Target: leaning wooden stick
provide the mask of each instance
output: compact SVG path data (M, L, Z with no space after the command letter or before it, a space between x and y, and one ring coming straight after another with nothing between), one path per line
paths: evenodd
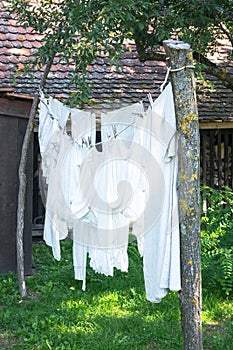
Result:
M39 90L34 98L31 110L30 112L28 124L26 130L22 147L21 156L18 172L19 180L18 200L17 209L17 216L16 239L17 263L17 272L19 288L20 296L26 298L27 294L25 279L24 264L24 250L23 246L24 224L25 203L26 191L26 180L27 182L26 173L26 169L28 157L30 142L32 134L34 127L34 122L39 102ZM48 61L40 83L39 89L41 89L45 86L46 80L52 65L54 57Z

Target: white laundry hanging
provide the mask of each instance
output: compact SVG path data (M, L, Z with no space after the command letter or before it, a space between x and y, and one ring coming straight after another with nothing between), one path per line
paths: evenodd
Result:
M50 167L51 163L56 162L59 151L60 144L59 141L60 134L60 130L63 129L67 121L70 110L59 101L50 97L48 103L42 91L41 93L40 99L39 126L38 135L41 155L42 159L42 171L47 183L49 181L48 176L49 178ZM56 134L59 137L55 137ZM51 165L54 166L54 164Z
M59 240L66 238L68 234L68 228L72 228L74 221L86 216L90 210L83 199L82 200L79 184L79 178L80 166L85 153L90 149L81 146L69 136L61 131L60 136L60 149L55 167L51 171L51 180L48 187L45 222L44 237L47 244L52 245L54 251L59 251L59 247L54 247L52 243L53 242L52 238L55 234L58 238L54 241L58 246ZM55 229L50 231L51 225L47 224L56 216Z
M148 157L141 153L142 163L145 167L149 180L149 190L147 203L142 216L135 223L133 230L138 239L141 254L143 255L143 266L146 294L147 299L152 302L158 302L167 294L168 290L180 290L181 286L180 279L180 261L179 228L177 205L178 202L176 185L177 181L177 167L176 130L175 116L171 84L169 84L149 109L139 129L143 129L141 141L146 150L149 151Z
M134 128L130 126L133 125L138 117L142 117L144 113L144 108L142 102L138 102L128 106L105 113L101 113L101 137L104 142L109 139L118 135L121 140L127 140L127 142L134 140ZM105 142L102 146L104 147ZM129 146L126 147L129 148Z
M96 133L96 118L94 113L77 109L71 109L71 131L73 139L75 140L81 145L84 143L89 146L93 146L95 145Z
M89 254L91 267L97 272L112 276L114 267L118 268L122 271L127 271L128 267L128 258L127 254L129 226L128 221L121 213L121 206L124 205L124 198L119 198L117 183L117 168L113 158L116 153L122 146L124 147L123 143L119 140L112 139L106 143L103 152L98 152L96 148L92 148L89 152L84 162L82 163L80 172L81 182L81 186L85 200L89 207L92 211L97 220L95 226L89 222L82 220L75 222L74 233L76 244L87 246L87 250ZM124 197L125 192L121 192Z
M55 153L54 161L49 165L49 183L44 236L46 243L52 246L55 258L60 259L60 241L68 235L68 227L73 229L73 259L75 278L83 281L83 291L86 286L86 258L89 253L91 267L97 272L112 276L115 267L123 271L128 270L128 259L127 252L129 224L133 221L133 232L137 238L140 253L143 257L143 266L147 300L158 302L166 295L168 290L180 290L179 236L176 186L177 166L175 118L171 86L169 84L154 103L145 113L141 102L134 105L101 115L102 152L98 152L93 143L95 132L94 114L78 110L70 110L72 118L72 138L64 133L59 124L49 142L50 146L46 150L57 150L46 155L50 160ZM43 117L41 131L43 132Z
M141 103L137 103L133 105L107 113L101 113L101 129L103 152L98 152L96 148L91 149L81 167L81 171L84 182L81 186L84 196L88 205L91 209L94 216L97 220L96 225L92 225L88 220L79 220L74 223L74 256L74 260L79 264L75 268L77 280L84 278L84 266L87 260L78 258L78 254L84 249L89 253L91 267L97 272L112 276L114 267L126 272L128 268L128 258L127 253L129 225L127 220L120 211L119 207L123 198L119 198L116 186L121 179L119 177L120 173L115 160L116 152L117 151L118 157L123 146L124 159L127 151L123 143L119 141L122 137L129 141L129 134L133 140L133 129L130 125L134 123L138 113L143 114L143 107ZM90 115L87 111L86 117L90 118ZM117 146L114 138L117 137ZM124 177L121 166L121 175ZM120 195L125 195L123 190ZM104 207L100 208L100 207L104 202Z

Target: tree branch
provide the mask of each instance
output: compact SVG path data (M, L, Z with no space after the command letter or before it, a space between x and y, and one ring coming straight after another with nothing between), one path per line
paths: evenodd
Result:
M139 40L135 39L136 48L139 56L139 60L142 62L149 61L165 61L166 59L166 55L165 53L152 50L149 51L143 44L141 40ZM162 43L158 43L158 46L162 45ZM140 35L138 35L134 37L140 37Z
M202 69L202 71L211 75L214 76L220 80L224 86L232 90L233 92L233 76L229 73L227 72L226 68L222 68L217 66L216 64L212 62L206 57L197 53L194 53L193 55L195 59L199 62L204 64L205 65Z
M21 157L18 172L19 182L17 213L16 241L17 259L17 271L20 297L26 297L27 295L25 279L24 268L24 250L23 245L24 223L25 204L26 192L26 170L29 148L32 134L34 127L34 121L39 102L39 91L35 96L33 101L25 134L21 153ZM47 64L40 83L40 90L45 86L46 80L52 65L55 54L53 57L49 60Z
M233 76L224 68L219 67L205 56L194 51L193 56L195 60L203 64L202 71L211 75L217 78L221 81L224 86L232 90L233 92ZM150 61L165 61L166 59L166 54L161 52L151 51L146 51L143 45L138 41L136 41L136 48L139 55L139 59L141 62Z
M233 46L233 36L227 29L225 25L221 22L220 21L219 26L223 32L227 37L229 41L230 41L232 46Z
M139 54L139 59L141 62L150 61L164 61L165 63L166 59L166 54L157 52L147 51L149 52L144 52Z

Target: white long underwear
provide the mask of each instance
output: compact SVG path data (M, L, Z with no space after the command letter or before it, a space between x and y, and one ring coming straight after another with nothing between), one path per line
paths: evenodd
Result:
M121 213L120 209L124 202L126 193L122 187L119 194L117 184L129 180L128 171L128 159L132 141L134 136L134 129L133 125L138 116L143 114L143 107L142 103L136 103L132 105L106 113L101 113L101 126L102 146L103 152L98 152L95 148L91 149L81 167L82 178L85 180L81 186L86 198L88 205L91 209L90 217L94 216L97 220L94 225L89 221L87 216L83 219L76 221L74 225L73 236L74 241L73 250L75 265L75 277L84 281L83 288L85 288L85 276L84 271L86 264L85 253L89 253L91 267L97 272L113 276L114 266L122 271L127 271L128 267L128 257L127 253L129 222ZM80 130L80 124L76 122L80 114L77 112L74 119L75 123L72 127L73 133L79 137L84 134L84 130ZM87 131L91 130L92 121L90 112L86 112L86 127ZM127 145L120 141L127 140ZM117 141L113 138L117 136Z
M80 166L88 149L81 146L69 136L61 131L60 134L60 149L56 165L51 171L51 180L48 187L48 191L46 207L45 227L44 232L44 238L47 244L53 247L54 252L60 251L58 245L60 240L66 238L68 234L68 227L72 229L74 221L84 217L88 214L89 209L81 196L79 181ZM55 258L59 260L61 255L56 254Z
M133 230L138 239L141 254L143 255L143 266L146 294L147 299L152 302L159 302L167 293L169 289L178 291L181 287L180 282L180 258L179 227L177 207L177 191L176 187L177 177L177 162L176 131L175 116L172 91L171 85L169 84L154 103L141 123L142 136L140 141L145 149L145 152L141 154L143 164L148 177L149 189L145 210L142 216L136 220Z
M128 264L127 250L128 242L128 234L129 228L128 221L121 212L124 207L125 195L124 187L120 189L120 193L118 193L119 188L117 186L119 182L117 176L118 175L116 155L124 145L121 140L114 139L106 142L103 152L98 152L96 148L90 150L81 166L80 175L81 188L87 204L92 211L97 220L95 225L80 219L76 224L74 231L75 240L82 245L87 246L91 262L91 267L97 272L112 276L114 267L127 272Z

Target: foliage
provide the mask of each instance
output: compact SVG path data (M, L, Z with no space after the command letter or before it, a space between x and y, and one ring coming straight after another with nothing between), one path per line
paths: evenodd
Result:
M152 42L160 44L163 39L169 36L171 32L179 39L189 43L194 51L200 54L205 54L209 52L215 51L218 44L217 39L222 38L227 34L232 46L233 44L232 34L233 30L233 19L232 14L233 2L229 1L211 0L212 1L181 0L177 1L172 0L170 1L152 1L150 11L148 14L144 14L143 18L144 26L147 29L143 31ZM140 36L138 40L142 40ZM154 30L147 30L151 28Z
M124 32L121 27L119 18L115 18L114 5L117 9L117 2L113 3L113 7L105 0L98 1L94 0L85 1L69 0L54 1L42 0L36 3L25 0L13 0L8 2L8 7L16 16L17 21L23 25L25 29L32 30L44 35L42 42L42 46L38 48L33 57L33 61L29 62L27 68L32 72L37 70L44 66L49 60L55 56L55 59L72 67L70 79L70 83L75 85L78 90L77 97L77 101L81 104L87 101L89 92L89 88L86 83L87 71L88 66L94 62L98 54L102 54L109 57L112 62L118 59L124 49L123 42L125 38Z
M170 292L158 305L146 301L142 269L142 261L137 250L136 243L132 242L129 246L129 273L123 273L116 270L113 277L107 277L96 273L88 267L87 274L87 292L82 292L81 287L82 282L74 280L72 262L72 241L61 242L62 258L59 262L53 259L51 249L42 242L33 245L33 264L35 271L27 280L28 290L31 294L30 298L19 299L16 276L12 273L0 276L1 295L0 306L0 348L4 350L9 349L27 349L87 350L94 348L98 350L110 350L127 349L146 350L153 349L166 350L170 349L175 350L181 349L181 336L178 294ZM231 350L233 338L233 313L232 300L220 297L212 291L205 290L203 303L204 343L206 349L213 350Z
M203 195L203 199L207 204L207 211L201 218L202 226L201 236L202 238L202 254L203 276L203 283L223 292L224 294L228 295L233 294L233 191L229 188L226 187L221 190L216 190L205 186L202 191Z
M233 79L226 70L220 71L208 58L208 53L216 52L220 39L227 37L231 46L233 45L233 0L224 1L216 0L207 1L185 0L174 1L158 0L130 0L126 2L122 0L42 0L36 3L25 0L7 0L8 8L16 15L17 21L29 30L33 30L44 35L43 44L36 52L30 66L33 71L44 66L49 59L55 55L56 59L74 68L71 74L71 83L75 85L77 90L76 101L81 104L87 102L89 93L89 88L86 82L88 66L94 62L100 53L109 57L110 63L117 62L125 49L123 40L129 38L135 40L141 60L161 58L165 60L165 55L155 56L163 40L170 38L172 33L173 37L189 43L193 50L195 56L201 64L202 70L208 68L226 84L233 89Z
M228 52L228 59L232 60L233 32L233 0L226 1L216 0L207 1L203 0L198 1L196 0L168 0L160 1L147 1L151 6L148 12L144 12L141 17L137 17L134 23L141 23L137 26L133 25L133 36L136 42L138 51L142 60L153 59L159 58L155 51L162 45L162 41L171 37L171 33L173 39L181 40L190 44L193 51L193 55L196 60L196 64L197 72L205 72L217 77L224 85L233 90L233 77L227 70L220 67L209 58L209 56L219 51L223 39L227 41L227 45L232 48Z

